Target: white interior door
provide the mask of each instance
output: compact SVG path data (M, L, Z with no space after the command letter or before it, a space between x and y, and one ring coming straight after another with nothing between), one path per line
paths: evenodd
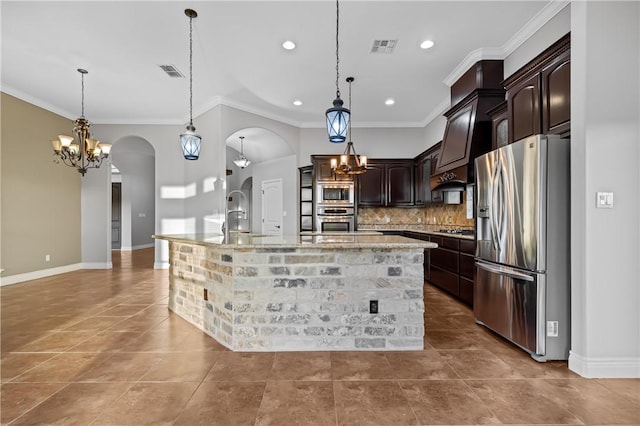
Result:
M272 235L283 235L283 198L282 179L264 180L261 185L262 193L262 233Z

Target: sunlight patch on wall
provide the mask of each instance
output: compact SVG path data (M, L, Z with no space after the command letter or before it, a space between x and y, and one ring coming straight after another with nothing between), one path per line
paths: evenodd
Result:
M215 185L218 179L217 177L208 177L203 180L203 192L205 193L215 191Z
M196 183L192 183L184 186L171 186L165 185L161 186L160 191L160 195L162 199L185 199L196 196Z

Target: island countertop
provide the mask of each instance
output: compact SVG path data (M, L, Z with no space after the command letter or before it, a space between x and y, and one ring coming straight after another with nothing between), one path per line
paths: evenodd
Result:
M220 234L189 234L153 235L153 238L175 242L186 243L208 246L222 246L230 248L266 248L281 247L298 248L316 245L330 249L353 248L436 248L438 244L395 235L373 234L369 232L338 233L333 233L277 236L261 234L241 233L231 235L228 242L225 242L224 235Z

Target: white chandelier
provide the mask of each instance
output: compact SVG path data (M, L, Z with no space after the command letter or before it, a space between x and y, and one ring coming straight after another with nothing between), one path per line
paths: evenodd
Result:
M236 159L234 161L235 165L243 169L250 165L251 161L247 159L244 155L243 150L243 144L244 136L240 136L241 146L241 151L240 156Z

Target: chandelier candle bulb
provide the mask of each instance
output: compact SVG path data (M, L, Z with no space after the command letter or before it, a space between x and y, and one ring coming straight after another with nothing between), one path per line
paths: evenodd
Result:
M54 151L56 154L60 152L62 148L62 144L61 144L60 140L56 139L52 140L51 141Z
M73 141L73 137L68 136L64 135L58 135L58 137L63 148L68 148L71 144Z

